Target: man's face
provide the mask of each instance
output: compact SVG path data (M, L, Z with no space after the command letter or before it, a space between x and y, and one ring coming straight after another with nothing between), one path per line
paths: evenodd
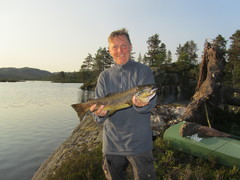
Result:
M124 35L120 35L122 36L113 37L109 43L109 50L110 54L113 58L116 63L122 65L127 63L130 58L131 50L132 50L132 46L129 42L126 36Z

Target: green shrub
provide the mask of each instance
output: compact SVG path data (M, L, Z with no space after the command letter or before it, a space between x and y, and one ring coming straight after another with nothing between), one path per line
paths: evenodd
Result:
M157 180L182 180L191 179L196 180L194 179L218 180L225 179L223 180L234 179L239 179L240 175L239 169L235 166L231 167L224 166L217 163L212 159L206 160L192 156L192 155L176 150L172 148L160 137L155 140L154 145L154 149L153 153L156 160L155 163L155 167L157 175Z
M227 180L229 179L234 180L238 180L240 176L240 171L236 166L230 167L224 166L219 164L213 159L209 159L207 160L195 157L191 155L174 149L165 142L162 137L163 133L155 139L154 144L154 148L153 153L156 160L154 165L156 170L158 180L183 180L189 179L193 180L197 179L216 180ZM105 178L101 165L102 159L101 145L91 151L88 151L86 146L81 152L76 151L72 153L68 160L61 165L57 170L54 175L48 177L48 180L101 180ZM215 128L222 131L229 132L239 136L240 120L239 122L240 113L217 111L215 118L219 119L218 124L215 124ZM128 168L128 175L127 179L132 179L132 172L131 168Z
M103 173L101 164L102 160L101 146L100 146L95 149L91 151L88 151L86 147L80 152L76 151L72 153L70 158L66 161L62 163L62 164L57 170L54 174L48 177L48 180L81 180L79 179L86 180L91 180L104 179L104 173Z

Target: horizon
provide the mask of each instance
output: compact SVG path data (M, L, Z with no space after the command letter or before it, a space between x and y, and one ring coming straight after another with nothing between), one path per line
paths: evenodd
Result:
M240 5L240 1L236 0L214 0L210 1L204 0L193 1L189 0L180 1L176 0L172 0L166 1L162 0L156 1L138 0L114 2L109 0L95 1L72 0L68 1L59 1L55 0L51 1L23 0L24 1L13 0L11 1L0 1L0 8L0 68L7 67L12 67L19 68L26 67L35 68L52 72L70 72L79 71L84 60L90 53L93 57L101 46L103 48L108 46L107 38L112 31L122 28L126 28L129 32L135 54L135 60L138 58L139 54L144 55L147 51L147 39L157 33L161 41L172 54L173 62L176 62L176 50L179 44L183 45L188 41L193 40L197 45L198 59L200 62L205 40L211 40L215 38L220 34L228 41L227 49L230 43L229 39L236 31L240 29L240 23L238 19L240 12L238 8Z
M57 71L55 72L54 70L54 72L46 70L47 69L42 69L35 67L0 67L0 69L22 69L26 68L39 70L44 71L46 71L52 73L58 73L63 71ZM64 71L62 72L71 73L75 71L73 71ZM77 72L76 70L75 72Z

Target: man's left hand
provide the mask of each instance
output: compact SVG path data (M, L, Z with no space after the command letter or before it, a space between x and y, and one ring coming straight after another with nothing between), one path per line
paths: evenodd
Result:
M146 103L147 102L143 102L135 97L136 96L133 96L132 101L134 106L141 107L145 106L149 104L148 102Z

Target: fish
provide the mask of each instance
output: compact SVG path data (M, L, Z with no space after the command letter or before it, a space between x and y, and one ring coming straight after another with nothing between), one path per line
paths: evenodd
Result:
M103 110L107 111L107 115L110 116L116 112L117 111L121 109L127 108L133 105L132 100L133 96L136 96L135 97L143 102L148 103L156 94L157 89L154 84L146 84L148 85L144 85L136 86L128 90L121 92L116 93L112 93L106 96L101 98L91 99L88 101L84 103L73 104L71 105L76 112L81 122L86 114L90 112L91 114L90 107L95 104L96 104L96 108L94 109L98 109L101 105L105 105Z

